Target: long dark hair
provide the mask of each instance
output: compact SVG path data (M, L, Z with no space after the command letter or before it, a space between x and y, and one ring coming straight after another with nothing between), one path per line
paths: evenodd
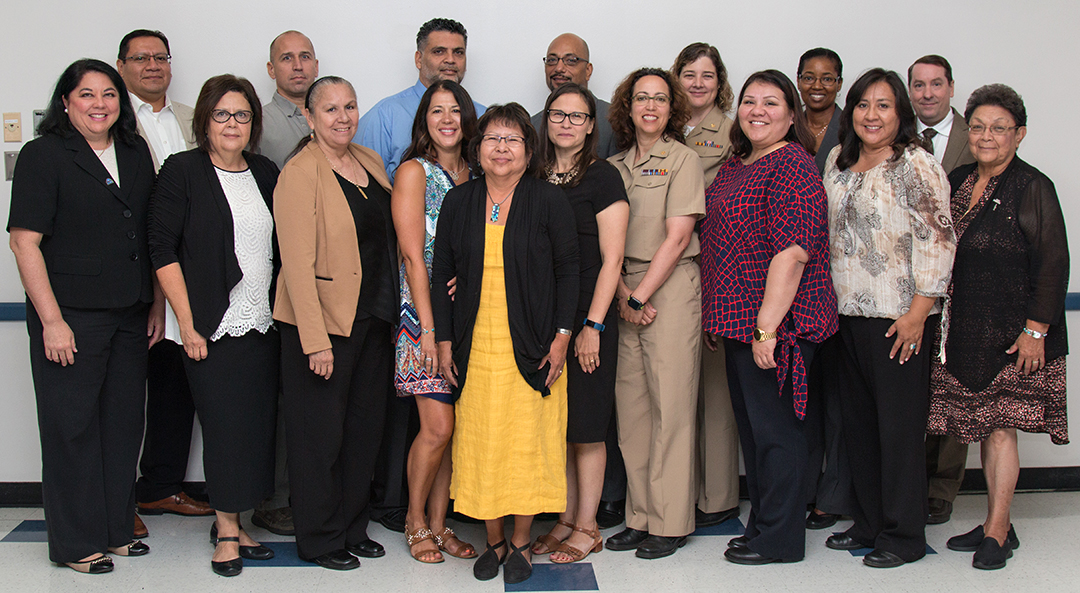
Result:
M577 185L589 165L597 158L598 130L596 119L596 100L592 93L585 88L575 83L567 83L558 88L549 95L541 115L541 124L538 132L540 147L540 164L537 174L542 176L548 168L553 168L556 164L555 146L548 136L549 121L547 115L548 111L555 100L560 97L567 94L575 94L581 97L586 104L590 117L594 121L593 131L588 134L580 151L575 155L569 178L572 180L566 185L572 187Z
M76 88L87 73L96 72L106 75L119 95L119 117L109 130L110 138L129 146L137 146L140 141L137 131L137 121L125 84L117 71L111 66L99 60L93 59L80 59L67 67L58 79L46 110L45 116L39 126L38 131L42 135L51 133L62 136L68 136L78 133L66 112L64 101Z
M229 92L236 92L242 95L249 104L252 116L248 150L257 152L262 134L262 105L252 84L246 79L230 74L224 74L209 78L201 88L193 113L193 127L198 148L204 152L210 152L208 132L213 112L222 98Z
M467 91L458 83L449 79L440 79L433 83L423 95L415 116L412 127L411 142L400 162L405 162L414 158L423 157L433 161L437 156L428 127L426 117L434 94L442 90L452 94L460 109L460 127L462 134L462 141L460 147L461 157L464 162L468 162L468 144L477 133L477 117L473 102Z
M356 93L354 88L350 82L343 78L338 76L329 75L317 79L309 88L305 97L305 110L310 112L313 104L317 99L322 87L331 84L342 84L348 87L355 97ZM312 133L301 138L295 147L288 155L285 160L286 162L301 151L308 143L314 139L314 131Z
M859 159L862 141L854 130L853 115L856 107L871 86L883 81L891 88L895 102L894 107L898 117L899 124L896 136L891 144L893 151L893 158L898 158L909 144L918 141L916 118L904 82L896 72L879 68L873 68L862 74L848 91L838 131L841 149L836 161L837 167L842 171L854 165Z
M742 130L738 109L745 95L747 88L754 83L761 83L776 87L780 90L783 95L788 108L792 112L793 122L783 139L788 142L799 144L810 154L814 154L814 137L810 132L803 111L800 96L795 86L786 75L776 69L771 69L753 73L745 82L740 91L736 112L736 117L730 133L734 154L741 158L747 158L751 153L753 148L751 143Z
M469 141L469 154L470 166L474 172L483 173L479 158L479 148L488 127L494 124L500 124L510 127L517 127L521 130L525 140L525 146L528 164L524 175L533 175L538 167L537 134L530 121L528 113L521 105L515 102L501 105L497 104L488 107L486 111L480 118L477 125L477 134Z
M648 67L635 70L620 83L612 97L608 118L619 149L626 150L633 146L635 139L635 128L632 120L631 107L634 87L637 81L646 76L658 76L668 85L671 99L668 122L661 136L685 144L683 129L691 114L688 96L674 75L666 69Z

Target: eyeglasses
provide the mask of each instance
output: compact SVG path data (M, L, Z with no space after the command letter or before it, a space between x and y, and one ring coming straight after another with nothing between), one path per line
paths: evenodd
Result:
M569 117L571 124L578 126L585 124L592 115L582 112L575 112L567 113L560 110L549 109L547 113L549 122L556 124L562 123Z
M211 111L211 117L216 123L224 124L228 122L230 118L234 118L238 124L246 124L252 121L253 116L253 112L248 110L242 110L232 113L222 109L216 109Z
M1010 131L1018 128L1020 126L1007 126L1009 127L998 125L992 126L988 126L977 124L969 127L968 131L970 135L978 136L982 136L984 132L988 130L995 136L1003 136Z
M587 62L587 60L573 55L568 55L563 57L553 56L547 56L542 59L545 65L549 67L555 67L561 60L566 67L572 68L583 62Z
M166 64L171 62L171 55L167 54L138 54L124 58L124 62L132 62L139 65L143 65L152 61L161 64Z
M501 136L493 134L486 134L482 136L482 142L488 146L493 147L503 142L510 148L520 148L524 146L526 138L516 135Z
M670 97L662 93L651 96L644 93L638 93L632 97L632 101L637 104L642 105L646 104L650 100L655 102L658 105L667 105L670 101Z
M827 87L834 86L838 80L838 78L830 76L825 76L819 77L809 74L802 74L798 79L801 83L808 86L812 85L816 82L820 81L821 85Z

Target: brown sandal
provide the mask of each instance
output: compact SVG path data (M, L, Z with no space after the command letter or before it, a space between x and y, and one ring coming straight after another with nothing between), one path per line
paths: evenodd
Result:
M557 539L553 536L549 533L538 536L530 551L535 555L548 554L554 552L562 544L562 540ZM559 518L557 525L562 525L571 529L576 529L576 526Z
M551 558L551 562L557 564L566 564L580 561L584 559L591 553L599 553L603 548L603 540L598 529L591 530L587 530L574 525L573 530L586 534L593 538L593 546L587 551L583 551L571 546L564 542L552 553L560 552L572 558L571 560L558 561Z
M414 559L422 563L432 564L444 562L444 558L438 549L434 550L429 550L413 551L413 547L424 541L432 541L438 545L430 529L425 526L411 532L406 524L405 531L407 543L410 549L410 553ZM427 554L435 554L439 556L434 560L425 560L421 557Z
M477 553L474 547L470 544L459 539L451 528L445 527L442 533L433 535L434 540L438 546L439 550L447 553L455 557L465 559L471 559L477 557ZM450 544L455 541L459 544L455 547L456 553L450 549Z

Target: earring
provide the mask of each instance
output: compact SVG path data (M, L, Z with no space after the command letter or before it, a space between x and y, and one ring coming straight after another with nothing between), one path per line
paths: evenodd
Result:
M312 131L310 134L310 138L311 140L315 140L315 133Z
M66 107L64 110L65 114L68 113L68 109Z

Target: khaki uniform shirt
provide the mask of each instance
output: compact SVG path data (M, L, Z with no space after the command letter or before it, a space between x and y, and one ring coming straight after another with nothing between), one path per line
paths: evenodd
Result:
M712 183L721 165L728 159L732 152L732 145L730 139L730 134L733 121L715 106L697 126L688 133L685 139L686 145L700 157L704 175L704 181L706 188Z

